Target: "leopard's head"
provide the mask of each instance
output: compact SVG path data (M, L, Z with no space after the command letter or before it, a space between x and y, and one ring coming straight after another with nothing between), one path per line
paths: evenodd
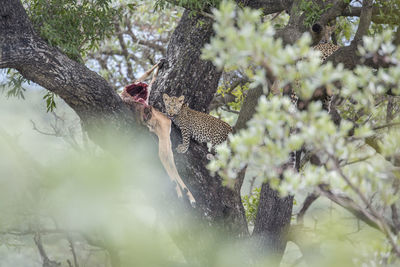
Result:
M183 95L179 97L171 97L166 94L163 94L163 99L168 117L172 118L173 117L178 114L179 114L180 111L184 102L184 97Z

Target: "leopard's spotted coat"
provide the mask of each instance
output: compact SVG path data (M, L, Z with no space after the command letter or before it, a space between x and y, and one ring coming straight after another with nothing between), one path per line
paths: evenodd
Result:
M184 104L184 96L176 97L171 97L164 93L163 99L168 117L180 128L182 135L183 143L178 145L177 150L178 153L184 153L188 150L190 142L190 138L192 138L200 143L206 142L210 143L214 146L223 142L226 140L228 135L232 130L231 125L208 114L191 109Z

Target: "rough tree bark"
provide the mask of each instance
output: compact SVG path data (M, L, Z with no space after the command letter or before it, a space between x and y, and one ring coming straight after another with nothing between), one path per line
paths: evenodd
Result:
M189 12L185 11L182 18L172 36L167 49L167 65L162 68L153 88L150 98L150 104L165 112L162 97L163 92L175 96L185 95L185 99L191 108L202 111L206 111L216 91L221 74L212 63L201 59L201 49L209 40L213 33L212 25L213 21L206 17L194 16L189 16ZM247 234L247 225L241 200L240 195L229 188L222 185L221 178L211 176L206 168L208 162L206 158L207 150L205 146L192 141L188 152L184 154L175 153L177 167L187 186L191 189L201 213L214 222L221 222L236 235ZM172 132L173 150L181 141L181 135L175 126ZM198 24L201 18L202 23Z
M131 125L136 125L131 112L124 104L121 99L103 78L83 65L72 60L55 48L51 47L34 32L32 26L20 1L14 0L3 0L0 6L0 68L13 68L17 70L27 79L32 81L57 94L76 112L85 126L90 129L89 133L93 139L100 134L104 127L119 128L132 128ZM104 146L113 144L106 144L101 141Z

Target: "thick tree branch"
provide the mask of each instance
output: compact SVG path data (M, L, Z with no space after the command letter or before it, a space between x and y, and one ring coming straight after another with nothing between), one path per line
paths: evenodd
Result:
M93 138L96 132L101 131L106 126L113 125L114 130L135 125L133 114L125 105L113 89L103 78L83 65L70 59L57 49L50 46L35 34L20 1L14 0L4 0L0 6L0 68L15 68L27 79L32 81L57 94L78 114L85 126L92 129L89 133Z
M42 242L40 233L36 233L34 237L34 241L37 247L43 262L42 266L45 267L56 267L61 266L61 263L54 261L50 260L47 255L44 249Z
M286 246L292 212L293 200L293 196L289 196L284 198L280 197L278 192L271 188L268 183L264 183L262 186L260 199L253 233L253 237L258 241L260 252L266 252L262 250L268 249L266 250L279 261L282 256Z
M252 1L244 0L236 0L237 3L241 6L246 6L255 9L260 9L262 10L264 15L272 14L286 10L289 10L293 2L293 0L250 0Z
M382 14L392 13L394 12L398 15L400 16L400 10L397 10L389 8L374 6L372 9L372 16L371 18L372 22L379 24L385 24L389 22ZM344 9L341 15L344 16L348 16L353 17L351 16L361 17L362 7L359 7L349 6L345 9Z
M330 8L323 14L322 14L320 18L316 23L318 23L323 26L324 26L331 21L342 14L345 9L349 6L349 1L339 0L335 0L331 8Z
M302 207L297 216L297 223L299 224L303 224L304 220L304 216L307 211L314 201L318 199L319 195L320 194L314 193L310 193L312 194L308 194L304 202Z
M364 0L361 12L360 19L357 31L353 40L352 39L352 44L360 44L362 41L363 36L367 35L371 22L372 14L373 0Z
M246 0L235 0L239 6L244 7L249 7L255 9L260 9L262 10L264 15L272 14L278 12L289 9L293 2L293 0L250 0L252 1ZM169 2L174 5L182 6L186 9L190 10L191 8L191 4L187 2L183 2L184 4L183 5L181 1L173 0L166 0ZM212 8L215 8L215 6L209 6L205 8L208 10L203 10L202 12L208 11ZM208 17L207 15L204 16Z
M200 111L207 111L210 103L216 91L221 74L210 61L201 60L201 50L214 33L212 26L213 21L206 17L189 15L190 11L185 11L179 23L170 40L167 51L167 62L160 71L157 79L153 86L149 101L151 105L162 111L165 111L161 94L166 93L172 96L184 95L190 107ZM224 228L236 235L248 235L248 230L240 195L233 190L222 185L221 177L211 177L206 167L208 163L206 156L208 152L206 147L192 140L188 152L184 154L175 154L174 158L180 175L194 196L199 213L213 222L220 222L224 223ZM171 132L172 147L174 151L181 138L181 134L175 126ZM197 23L201 20L202 24Z

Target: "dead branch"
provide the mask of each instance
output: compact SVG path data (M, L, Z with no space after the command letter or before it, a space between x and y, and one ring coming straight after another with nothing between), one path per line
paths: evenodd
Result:
M321 194L316 193L312 193L308 195L305 200L302 207L297 216L297 223L299 224L303 224L304 220L304 216L309 207L310 207L315 200L317 200L320 195Z
M34 241L37 247L43 262L43 267L56 267L61 266L61 263L54 261L50 260L47 255L45 251L42 243L41 236L39 232L36 232L35 236L34 234Z
M79 266L75 250L74 243L70 235L71 234L67 234L67 239L69 243L70 249L73 257L74 263L74 267L79 267Z

